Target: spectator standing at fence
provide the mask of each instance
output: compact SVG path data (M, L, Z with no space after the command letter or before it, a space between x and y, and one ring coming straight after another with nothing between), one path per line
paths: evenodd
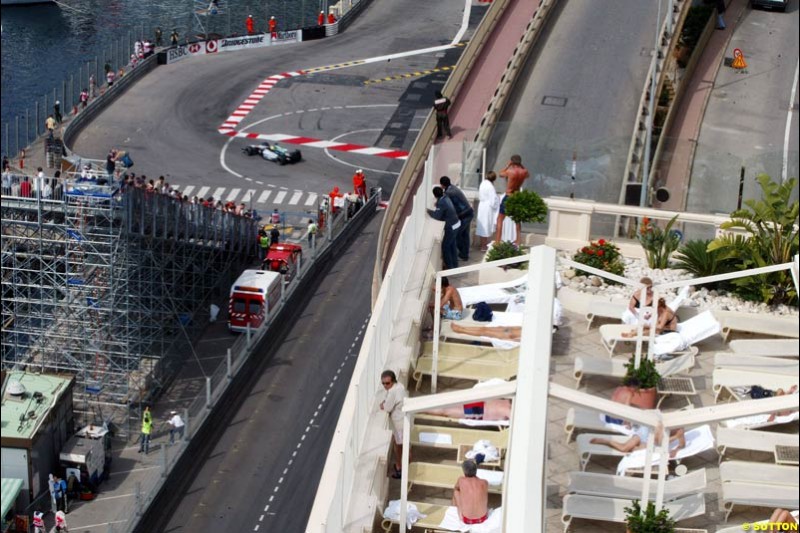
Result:
M174 440L175 434L178 434L179 440L183 439L185 427L185 423L177 412L178 411L171 411L171 417L169 421L170 427L170 445L174 444Z
M33 516L33 521L34 533L46 533L43 517L43 512L38 511L34 511Z
M63 532L68 533L68 526L66 521L65 512L63 511L58 511L55 516L55 522L56 532L59 533Z
M331 10L328 15L327 19L327 23L330 25L331 25L337 22L337 20L334 14L333 10Z
M81 92L79 96L79 101L81 105L81 109L85 109L88 103L89 95L88 91L84 88Z
M55 183L53 195L56 200L60 200L63 198L63 194L64 186L60 177L60 171L57 171L54 180Z
M163 32L160 27L156 27L154 32L155 38L155 44L157 47L161 47L162 45Z
M138 452L148 454L149 450L149 446L153 425L152 415L149 406L146 406L143 413L141 430L140 441L140 448Z
M323 26L325 22L325 16L324 11L320 11L319 16L318 14L317 25L319 26Z
M57 123L57 124L61 124L63 120L63 117L61 112L60 101L56 100L53 107L53 115Z
M459 258L464 261L468 261L469 257L470 243L470 226L474 216L474 210L463 192L459 188L452 184L449 176L442 176L439 183L452 202L455 208L461 224L457 236L457 246Z
M365 201L367 200L367 195L365 177L362 169L358 169L353 177L353 183L354 191L357 196Z
M97 96L97 82L95 77L93 73L89 79L89 83L90 97L94 98L95 97Z
M145 39L143 43L143 55L145 59L151 56L154 52L154 48L153 44L149 39Z
M506 193L501 202L499 212L496 223L496 232L495 241L501 242L503 223L505 219L505 206L507 201L510 196L521 190L524 180L529 177L529 171L521 164L521 156L515 154L511 156L510 160L504 169L499 173L500 177L507 179ZM521 238L521 224L516 221L516 235L515 244L519 246Z
M450 198L446 196L444 190L439 186L433 187L433 194L436 199L436 210L428 210L429 215L433 218L445 222L444 235L441 245L442 249L442 259L444 263L445 269L458 268L457 249L457 242L456 244L457 233L461 226L457 213Z
M134 53L132 57L141 58L143 57L143 46L141 41L137 40L134 44Z
M281 216L277 208L274 208L270 216L270 223L274 225L277 225L281 223Z
M57 490L56 484L56 480L55 476L51 473L48 477L48 487L51 499L51 512L55 513L57 510L56 489Z
M29 180L28 176L24 176L22 181L20 185L20 196L28 198L32 196L32 186Z
M171 45L174 47L178 46L179 39L179 35L177 31L177 29L173 29L173 31L170 36Z
M109 153L106 160L105 169L109 179L112 179L116 168L116 164L113 153Z
M272 39L277 39L277 21L276 21L274 16L271 16L269 22L269 31Z
M106 75L106 80L109 87L113 86L116 76L115 72L113 70L109 70Z
M7 195L11 195L12 187L12 177L10 173L4 170L2 174L2 195L6 196Z
M313 219L309 219L307 230L307 236L308 244L310 248L315 248L316 236L318 231L318 227Z
M41 192L41 199L52 199L53 195L53 189L50 183L50 180L45 178L42 185Z
M252 15L248 15L248 16L245 23L246 25L246 30L248 35L253 35L255 32L255 23Z
M117 75L117 79L121 79L125 75L125 71L123 67L120 67Z
M266 257L268 253L271 242L270 241L270 237L264 229L260 229L259 232L259 237L258 241L260 254L260 259L263 261Z
M2 159L2 172L5 173L9 172L10 168L10 162L8 156L4 155Z
M379 408L388 415L392 423L393 431L394 463L391 477L397 479L401 479L402 465L403 421L402 405L408 394L404 386L397 381L396 374L391 370L386 370L382 372L380 377L383 390L378 392L380 401Z
M135 54L131 54L130 59L130 64L132 69L133 69L137 66L138 62L138 59L136 55Z
M270 240L271 244L278 244L280 241L280 232L277 226L273 226L273 227L270 231Z
M49 136L52 138L57 124L55 118L54 120L53 115L48 115L47 119L45 121L45 126Z
M499 207L499 199L494 184L496 177L496 173L491 171L486 174L486 178L481 183L479 189L479 202L476 223L476 235L480 238L481 251L486 251L489 239L495 233L496 212Z
M450 99L444 96L440 90L435 92L434 108L436 116L437 132L437 140L443 136L447 134L448 138L452 138L449 120L449 109L451 105Z

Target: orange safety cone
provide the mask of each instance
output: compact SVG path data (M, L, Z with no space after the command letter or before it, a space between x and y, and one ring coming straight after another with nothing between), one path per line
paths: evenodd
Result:
M736 48L733 52L733 57L734 57L733 61L731 65L733 69L742 69L747 68L747 64L740 49Z

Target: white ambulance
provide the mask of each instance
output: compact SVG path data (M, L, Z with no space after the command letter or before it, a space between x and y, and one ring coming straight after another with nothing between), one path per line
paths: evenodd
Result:
M248 324L252 330L259 327L263 322L274 310L280 301L281 289L281 274L277 272L257 270L245 270L234 283L231 289L228 312L228 327L231 332L246 332Z

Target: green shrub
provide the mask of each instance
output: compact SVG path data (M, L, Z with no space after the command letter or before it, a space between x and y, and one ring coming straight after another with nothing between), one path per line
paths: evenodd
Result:
M646 510L642 512L639 500L633 500L631 507L625 507L627 529L631 533L673 533L675 529L675 521L670 518L668 509L663 508L657 514L654 502L648 500Z
M485 257L485 261L488 262L526 255L527 252L523 251L512 242L503 241L497 242L495 241L489 249ZM505 268L527 269L527 261L505 266Z
M672 227L677 219L678 214L668 222L664 229L654 224L652 220L647 217L643 218L637 234L637 239L643 247L646 257L649 268L663 269L668 268L670 255L677 249L680 243L680 238L678 233L672 231Z
M626 363L626 374L623 379L623 385L637 388L638 389L650 389L656 387L660 379L660 376L656 368L654 361L645 357L641 357L639 367L635 367L635 357L631 357L628 363Z
M707 240L695 240L689 241L679 248L674 257L675 260L674 267L686 271L696 277L703 277L726 273L733 271L735 267L732 261L726 260L721 250L708 250L709 244L713 241L709 239Z
M615 244L600 238L598 241L592 241L589 245L582 248L573 256L573 261L614 274L622 276L624 273L624 266L619 249ZM587 275L587 273L582 271L576 271L580 275ZM615 284L616 282L608 280L604 280L610 284Z
M765 173L756 178L762 189L762 198L758 200L751 199L744 202L747 207L731 213L731 221L722 224L721 228L727 230L741 230L744 234L731 233L719 237L709 244L708 250L721 253L723 258L732 262L737 271L791 262L800 249L797 224L800 205L797 201L791 202L792 193L798 183L794 177L781 184L776 183ZM744 299L759 301L772 305L779 304L797 305L798 295L790 273L786 270L767 274L731 280L735 292Z
M522 190L509 196L506 202L505 211L506 215L512 219L515 223L540 223L546 221L547 212L547 208L546 204L543 200L536 192L529 190Z

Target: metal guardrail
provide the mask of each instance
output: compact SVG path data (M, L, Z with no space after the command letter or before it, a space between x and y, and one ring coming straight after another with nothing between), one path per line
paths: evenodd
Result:
M387 259L390 253L390 248L394 237L401 227L401 221L408 199L417 191L414 186L420 175L433 143L436 125L433 113L429 112L396 182L379 234L377 254L373 279L373 303L377 296ZM443 93L453 99L457 97L470 70L492 32L512 0L494 0L452 71L443 89Z

